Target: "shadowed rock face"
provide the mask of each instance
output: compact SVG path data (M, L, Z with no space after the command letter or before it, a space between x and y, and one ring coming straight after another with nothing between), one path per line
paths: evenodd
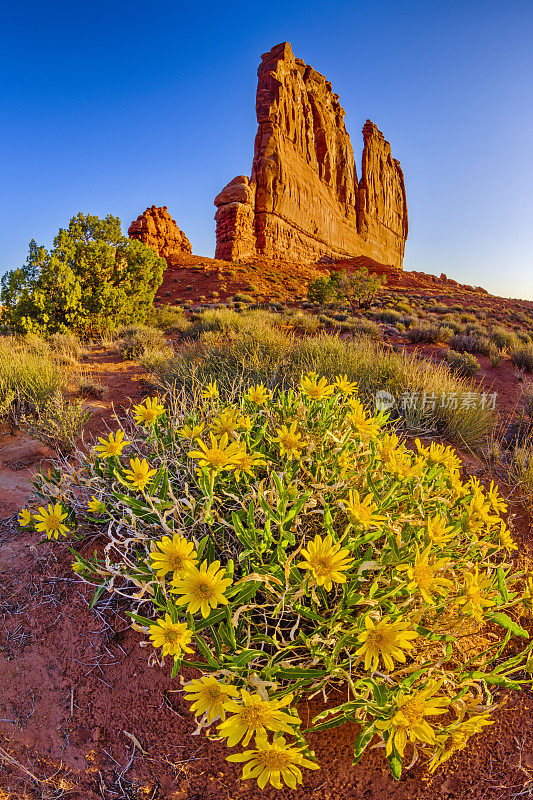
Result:
M191 245L187 237L179 228L168 212L166 206L159 208L154 205L150 207L131 224L128 230L128 236L132 239L136 239L149 246L157 252L160 256L165 257L178 253L191 253Z
M336 258L365 255L385 264L401 267L407 233L407 210L403 174L398 161L392 158L389 144L374 124L368 120L363 128L364 142L362 178L358 181L352 147L344 122L344 112L328 80L293 55L290 44L284 42L263 55L259 69L256 105L258 124L251 178L239 175L215 197L217 230L216 258L241 261L258 255L303 263L325 256Z

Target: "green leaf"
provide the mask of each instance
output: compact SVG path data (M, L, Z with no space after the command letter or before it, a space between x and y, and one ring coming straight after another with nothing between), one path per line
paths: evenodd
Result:
M195 634L194 640L198 649L202 654L210 665L214 667L219 666L216 660L213 656L212 652L210 648L200 635Z
M107 582L106 582L97 587L90 601L89 605L89 609L93 609L100 598L104 592L107 588Z
M126 611L125 613L131 618L138 623L144 626L151 626L154 622L154 621L142 616L134 614L134 613Z
M370 743L374 735L375 731L374 725L370 725L367 729L363 729L357 736L354 741L354 752L353 765L357 764L360 760L366 748Z
M517 635L525 639L529 639L529 633L506 614L502 612L499 612L495 614L487 617L490 621L495 623Z
M276 671L276 676L281 679L288 680L297 679L314 680L322 677L328 674L328 670L300 669L302 668L283 668Z
M502 597L505 602L509 602L510 600L505 580L505 575L504 571L500 565L497 570L497 578L498 586L500 593Z
M402 761L394 750L391 755L387 757L389 764L391 772L394 778L398 780L401 778L402 770Z

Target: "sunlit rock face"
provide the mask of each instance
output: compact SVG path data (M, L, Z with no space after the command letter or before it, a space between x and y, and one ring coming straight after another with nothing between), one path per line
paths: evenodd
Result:
M407 208L403 174L399 162L392 158L390 145L375 125L368 119L363 128L364 144L361 179L358 180L352 147L344 122L345 113L329 81L293 54L289 43L281 43L263 56L259 67L256 106L258 125L251 177L237 176L215 197L217 230L216 258L228 260L244 260L258 256L304 263L325 257L340 258L365 255L385 264L402 267L407 232Z

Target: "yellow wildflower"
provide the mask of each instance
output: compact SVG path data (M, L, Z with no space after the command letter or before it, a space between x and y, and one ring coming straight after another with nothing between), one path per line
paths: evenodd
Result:
M301 748L287 745L284 737L280 736L275 737L272 743L269 743L266 735L258 734L256 738L256 749L228 756L226 760L233 762L247 762L243 769L242 778L244 780L255 778L261 790L269 783L276 789L283 789L283 781L289 788L294 789L303 782L301 767L312 769L319 769L318 764L302 756Z
M328 384L327 379L324 377L317 379L316 373L310 373L301 379L300 386L302 394L313 400L322 400L333 394L335 388L333 384Z
M420 553L417 545L414 564L401 564L396 568L400 571L405 571L410 582L406 588L411 591L417 589L419 590L425 602L429 604L434 604L433 594L441 596L445 596L453 586L452 581L438 576L437 573L445 567L446 567L450 560L449 558L438 559L432 563L429 562L429 556L432 545L429 545Z
M339 393L348 396L355 393L358 388L358 384L354 382L349 382L347 374L342 375L340 374L335 377L335 387Z
M170 614L166 613L164 619L160 619L154 624L150 625L149 630L150 634L149 638L155 648L162 647L162 656L166 655L179 656L182 652L187 653L195 652L188 646L192 639L193 634L187 627L186 623L173 622Z
M499 493L499 489L492 480L488 492L488 498L491 505L493 509L497 514L502 513L506 513L508 506L504 499L503 499Z
M160 541L156 542L157 549L150 552L151 567L158 577L164 577L170 572L176 577L190 567L195 565L198 561L196 553L194 549L194 544L176 532L172 538L165 536Z
M133 408L134 416L135 421L140 424L150 425L154 423L159 417L165 413L165 407L160 403L157 397L147 398L144 404L135 405Z
M265 404L270 397L270 393L265 387L263 383L261 383L250 387L244 397L257 405L261 405Z
M27 509L22 509L19 514L18 518L18 522L21 527L25 527L30 525L32 521L32 516L31 512Z
M229 443L229 438L226 432L223 434L218 442L214 434L210 431L210 446L206 445L202 440L197 439L198 444L200 449L189 452L189 457L197 459L200 468L207 468L215 472L223 470L231 470L235 468L236 462L240 458L242 447L238 442Z
M381 426L377 420L369 415L359 400L352 398L349 403L351 409L346 418L349 423L362 437L369 438L375 437L379 432Z
M107 509L105 504L103 501L96 498L95 495L92 495L91 499L88 503L88 507L91 512L95 514L100 515L105 513Z
M46 510L44 507L39 507L39 513L35 514L34 518L37 523L35 526L36 531L46 533L48 539L54 538L58 539L59 534L64 535L69 531L69 528L63 524L68 515L61 504L57 503L53 506L49 503Z
M214 399L219 397L219 392L216 379L213 381L208 383L206 389L202 391L201 396L205 399Z
M499 518L491 514L491 505L485 496L482 488L478 485L473 484L473 495L468 507L465 525L465 529L475 537L477 538L477 534L481 532L485 525L492 525L500 521Z
M510 531L503 519L500 524L499 538L501 545L511 552L518 549L517 545L513 539Z
M457 751L464 749L469 739L474 735L482 731L484 727L494 724L494 720L491 720L488 713L473 716L462 722L455 723L449 728L447 733L437 734L436 738L437 748L437 752L434 756L429 766L429 772L433 773L437 767L441 765L449 759Z
M141 461L138 457L134 458L130 459L130 469L125 469L124 472L126 478L130 483L131 485L140 490L143 491L152 476L156 475L157 469L151 469L148 463L144 457Z
M213 675L204 675L199 679L195 679L185 684L184 689L187 693L183 696L191 705L191 711L197 716L201 716L205 714L208 723L220 717L223 722L226 717L224 704L231 697L239 697L239 692L236 687L219 682Z
M408 478L420 476L424 468L424 460L419 458L413 462L411 454L400 450L397 450L390 453L385 462L385 469L400 480L407 480Z
M310 570L317 585L323 586L327 592L332 588L332 583L346 583L346 577L345 572L353 562L348 549L344 548L338 543L333 543L332 537L330 533L323 539L318 535L300 552L304 560L296 564L300 569Z
M222 737L227 738L227 746L232 747L242 741L243 746L247 745L252 737L263 734L268 730L275 732L282 731L294 735L294 726L300 725L300 719L281 710L292 702L294 696L290 694L278 700L264 700L259 693L252 694L243 689L239 700L230 700L224 704L225 711L232 714L218 726L219 733Z
M295 421L288 427L283 424L280 428L275 430L279 436L271 441L278 443L281 455L286 455L290 461L293 457L300 458L302 449L307 446L306 442L302 441L302 435L296 431L297 427L297 421Z
M458 596L457 603L463 606L464 613L472 616L479 622L483 622L483 611L485 607L490 607L496 604L492 598L495 593L490 591L492 585L492 581L487 575L480 577L478 565L473 572L465 572L464 575L465 582L462 594ZM490 596L482 596L488 589Z
M239 413L237 409L227 409L221 412L212 420L212 430L216 437L220 437L227 435L228 439L231 440L238 438L238 434L237 430Z
M220 568L220 561L214 561L210 566L205 560L199 568L193 566L189 567L181 574L173 578L171 592L182 596L176 602L181 605L187 605L187 613L194 614L200 610L202 617L206 618L212 609L220 605L228 605L228 600L224 593L232 582L231 578L225 578L226 572L225 568Z
M376 525L380 522L386 519L386 517L375 513L378 508L376 504L372 502L370 496L366 496L362 501L357 490L351 489L346 504L346 510L349 516L361 525L366 531L371 525Z
M102 444L95 446L95 451L103 458L108 458L120 455L124 447L130 443L125 438L124 432L122 430L118 430L116 434L110 433L108 439L98 437L98 441Z
M260 453L247 452L245 445L243 446L235 462L235 474L236 480L240 480L241 476L248 475L253 477L255 469L261 466L265 466L267 463Z
M427 519L426 524L426 533L431 543L438 546L444 546L455 537L452 532L455 528L452 526L447 526L446 521L443 517L437 514Z
M386 744L386 755L391 756L394 747L401 758L403 756L408 739L412 742L420 741L431 745L435 744L435 731L424 717L445 714L450 700L446 697L435 697L436 692L440 689L441 684L431 679L423 690L405 695L398 701L395 713L389 720L377 720L376 727L382 731L388 731L389 735Z
M242 430L249 433L252 429L253 425L252 419L248 415L244 416L245 415L240 415L237 421L238 423L238 427Z
M358 635L358 640L363 645L356 651L356 655L365 655L365 669L378 670L380 656L386 669L390 671L394 669L394 660L405 663L406 657L404 650L409 652L413 647L411 641L419 635L413 630L409 630L410 623L403 621L402 616L392 622L389 616L385 616L376 624L368 614L364 619L366 630Z
M436 442L431 442L429 448L423 446L418 438L415 441L418 451L427 461L429 465L442 464L449 470L458 470L461 466L461 461L458 457L453 449L449 446L445 446Z
M394 434L385 433L377 443L377 450L381 459L384 461L388 461L389 457L399 448L400 441L398 436Z
M198 423L200 424L185 425L180 429L177 432L180 437L192 440L199 437L202 433L205 427L205 423Z

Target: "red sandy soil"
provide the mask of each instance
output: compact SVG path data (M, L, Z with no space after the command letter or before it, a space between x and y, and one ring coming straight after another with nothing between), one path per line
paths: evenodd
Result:
M510 800L533 797L533 696L530 692L508 693L492 727L472 740L469 747L433 776L417 764L399 782L393 781L381 749L368 750L359 766L351 767L351 752L356 729L349 725L309 737L322 769L305 774L303 788L278 792L270 787L260 792L253 782L239 782L240 768L224 761L228 751L223 744L190 735L196 727L180 692L180 679L170 680L170 666L150 665L151 648L143 648L140 635L133 631L117 598L105 596L89 611L90 590L71 570L72 556L62 543L38 544L38 535L18 529L15 512L30 498L29 480L39 464L54 456L52 451L20 434L0 433L0 800L70 797L74 800L133 800L144 798L171 800L249 800L268 799L359 800ZM278 267L265 271L259 264L236 273L238 266L194 256L182 256L183 264L168 267L160 301L172 303L187 296L224 297L239 291L251 291L288 300L304 294L304 280L327 268L309 268L309 275L296 277ZM122 360L104 348L93 347L84 369L108 388L102 400L86 399L94 414L84 434L87 438L117 427L116 418L148 392L139 364ZM465 308L498 306L497 298L435 278L388 270L390 287L401 293L402 287L415 286L426 296L433 294L446 304L464 300ZM498 391L498 412L506 415L518 405L522 386L509 361L495 369L481 356L482 373L477 381L484 391ZM521 554L533 554L529 514L517 503L512 503ZM406 346L436 360L443 356L440 346ZM483 477L483 467L472 454L463 454L468 470ZM304 724L321 708L318 702L300 708ZM397 336L392 341L397 347L406 347L405 340ZM513 493L502 475L503 493ZM95 541L84 543L89 552Z

